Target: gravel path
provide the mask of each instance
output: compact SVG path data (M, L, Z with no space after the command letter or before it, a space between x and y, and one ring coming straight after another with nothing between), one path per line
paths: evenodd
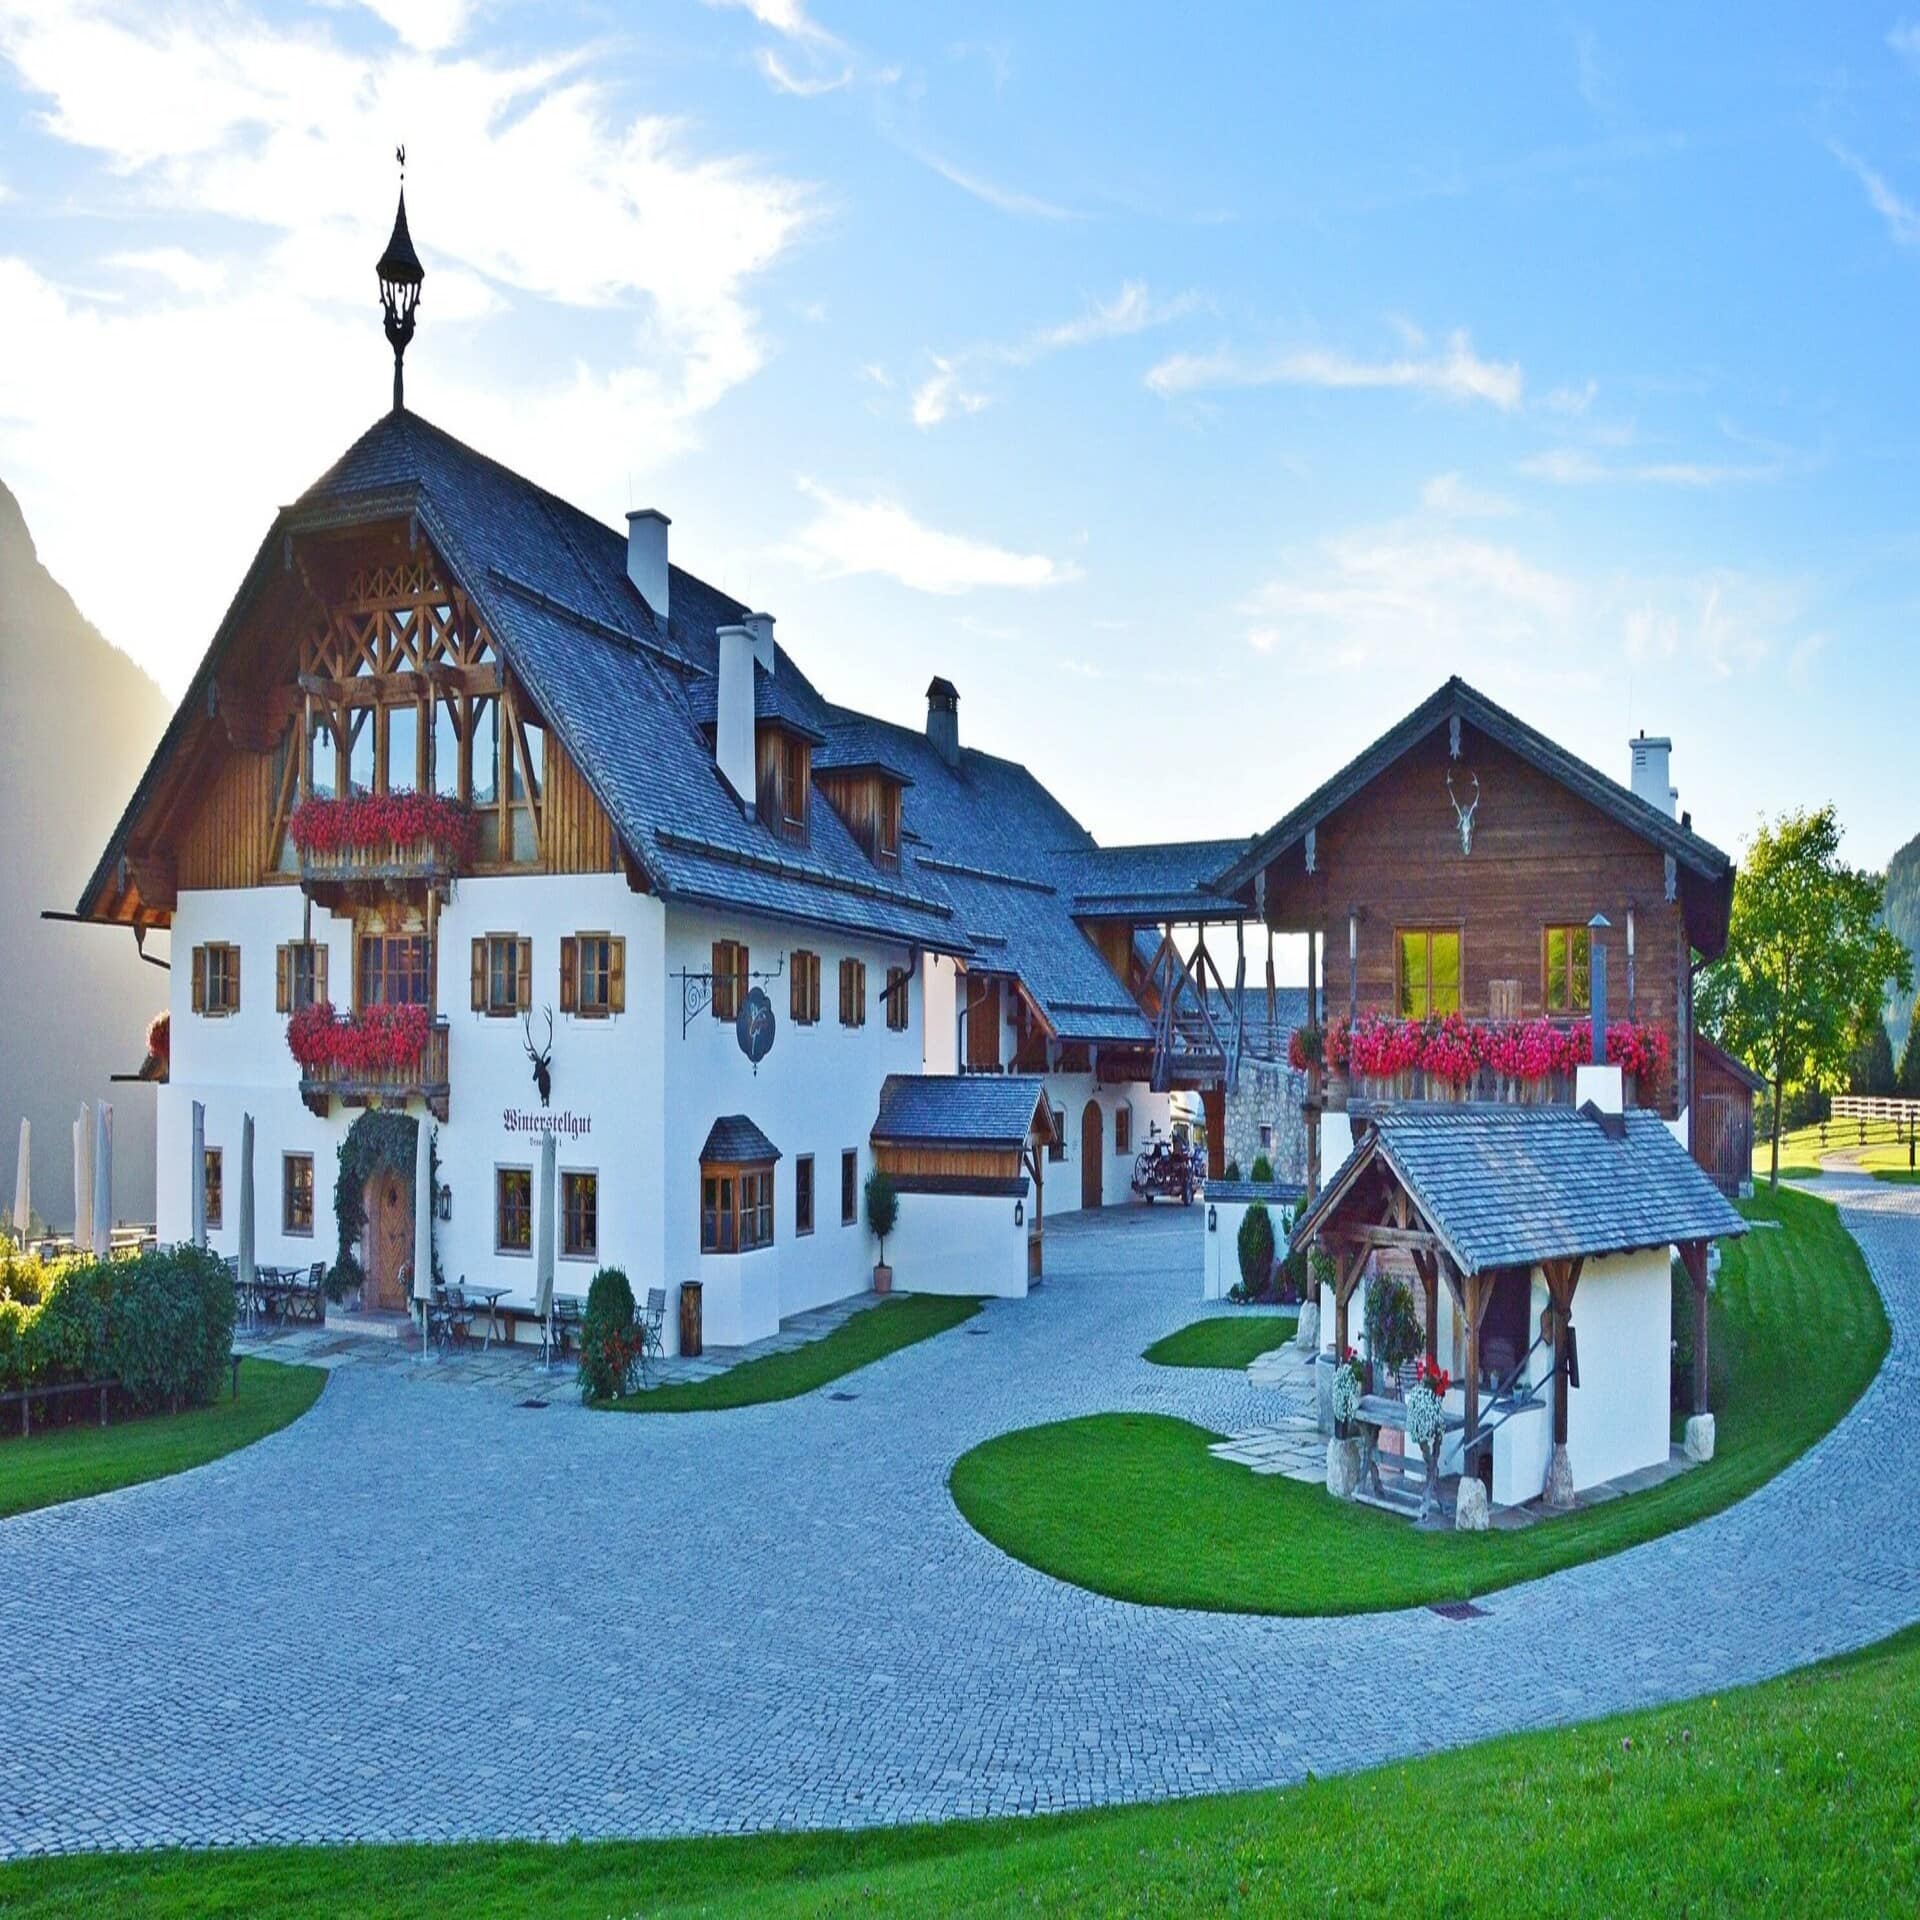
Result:
M951 1461L995 1431L1093 1410L1148 1408L1230 1430L1271 1412L1238 1376L1147 1366L1140 1349L1198 1314L1197 1210L1123 1213L1049 1229L1046 1287L841 1382L846 1393L715 1415L648 1418L521 1410L488 1393L434 1391L378 1370L343 1370L303 1420L240 1454L179 1477L0 1524L0 1854L165 1844L716 1832L1016 1813L1260 1785L1747 1682L1871 1641L1920 1617L1919 1465L1908 1442L1920 1315L1920 1189L1830 1180L1888 1303L1894 1344L1879 1379L1829 1438L1753 1497L1684 1533L1489 1598L1485 1618L1453 1623L1425 1611L1305 1623L1144 1609L1074 1590L1012 1562L966 1527L945 1490Z

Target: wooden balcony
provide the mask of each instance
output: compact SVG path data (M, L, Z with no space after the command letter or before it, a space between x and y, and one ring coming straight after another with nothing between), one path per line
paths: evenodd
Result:
M369 1068L330 1062L303 1067L299 1084L302 1101L319 1117L326 1117L333 1099L349 1107L369 1106L400 1107L410 1098L420 1098L441 1123L448 1119L450 1090L448 1073L449 1029L444 1015L431 1022L423 1049L415 1060L401 1065ZM343 1027L353 1024L349 1018L338 1022Z
M417 897L460 876L469 868L476 836L472 811L440 798L409 795L358 795L345 800L308 800L294 813L292 829L302 887L319 903L330 906L388 896Z

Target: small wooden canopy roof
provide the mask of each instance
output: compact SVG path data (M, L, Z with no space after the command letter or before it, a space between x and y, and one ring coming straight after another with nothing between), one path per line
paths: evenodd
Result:
M1056 1136L1041 1077L1029 1075L894 1075L883 1082L878 1115L870 1136L873 1144L937 1146L1011 1151L1025 1148L1031 1140L1050 1141Z

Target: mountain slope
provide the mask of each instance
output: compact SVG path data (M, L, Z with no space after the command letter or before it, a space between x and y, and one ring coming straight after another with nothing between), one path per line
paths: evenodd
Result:
M1915 836L1894 854L1887 867L1882 918L1914 957L1916 989L1920 991L1920 835ZM1887 1017L1894 1059L1900 1061L1913 1010L1912 995L1903 996L1890 995Z
M111 1099L115 1114L115 1212L120 1218L152 1219L154 1090L108 1084L108 1075L141 1065L147 1021L166 1004L167 976L138 960L130 934L40 920L42 908L71 910L167 720L170 708L154 681L100 635L41 564L14 494L0 482L0 708L8 732L0 759L0 982L0 1209L11 1208L19 1116L33 1122L33 1211L64 1226L72 1217L71 1123L82 1100Z

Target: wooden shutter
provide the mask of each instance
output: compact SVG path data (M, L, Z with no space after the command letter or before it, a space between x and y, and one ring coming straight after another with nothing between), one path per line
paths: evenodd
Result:
M728 1017L725 1001L730 993L730 942L716 941L712 945L710 1007L714 1018L721 1019Z
M207 971L205 945L193 947L191 959L191 1009L197 1014L206 1012L205 991Z
M488 985L487 970L488 956L486 938L477 936L471 940L471 1009L477 1013L486 1010Z
M575 1013L578 1005L578 962L579 942L577 936L563 936L560 945L561 962L560 971L560 1005L562 1013Z
M805 976L807 956L804 951L796 951L793 956L793 969L790 988L790 1017L797 1023L805 1023Z
M530 1011L532 1003L531 988L531 939L524 937L518 940L517 971L517 1004L524 1013Z
M318 943L313 943L311 947L312 961L313 997L315 1003L328 1003L330 998L328 988L328 948Z
M241 949L235 944L229 948L229 965L227 973L227 988L222 1010L228 1012L238 1012L241 1002Z
M291 1012L292 989L291 985L293 948L282 943L276 950L276 1010L282 1014Z
M624 936L611 936L608 942L608 975L607 986L609 1011L614 1014L623 1013L625 1004L625 981Z

